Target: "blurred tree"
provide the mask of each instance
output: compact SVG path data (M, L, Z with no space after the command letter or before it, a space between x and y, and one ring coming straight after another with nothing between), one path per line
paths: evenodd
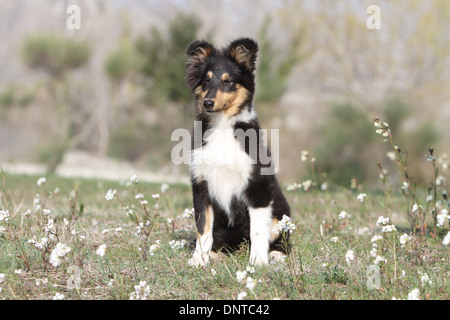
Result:
M66 39L53 35L35 35L26 39L23 46L23 56L26 64L32 69L41 70L49 74L52 78L59 79L63 78L68 72L84 65L87 61L90 55L90 47L85 43L73 40L74 39Z
M138 51L131 39L129 18L124 14L122 22L122 33L118 48L107 56L105 61L104 68L107 75L113 88L109 96L109 104L103 104L99 111L101 115L98 119L99 144L98 148L99 154L106 155L109 149L111 123L110 119L117 119L120 115L120 110L130 106L119 101L119 97L126 86L130 84L143 67L144 62L144 58ZM134 145L132 136L127 142L128 146ZM125 100L129 101L129 98Z
M295 31L288 41L290 45L281 48L276 45L269 34L269 29L271 22L271 17L267 16L262 25L258 38L259 49L258 58L259 63L257 69L257 82L256 101L269 104L278 100L286 90L287 81L295 66L307 57L305 54L300 53L303 45L304 35L302 29Z
M368 118L366 114L348 102L334 106L319 129L319 136L321 140L317 145L315 152L317 160L317 166L322 168L327 173L329 178L335 182L344 186L350 186L351 179L355 178L359 181L363 181L373 173L376 168L376 164L372 161L370 144L375 136L373 128L373 120Z
M152 103L158 103L164 100L185 104L191 101L191 96L185 84L185 53L187 48L192 41L196 39L197 33L200 26L200 21L194 15L180 13L169 23L168 32L166 38L158 28L151 28L150 34L139 38L136 44L138 51L144 56L144 63L141 70L142 74L150 80L150 87L147 98Z
M53 35L34 35L26 38L23 47L23 58L26 65L33 70L40 70L48 74L50 78L49 87L49 91L53 98L60 118L58 131L55 135L55 139L49 147L47 147L52 150L45 151L47 155L45 159L48 165L48 172L54 172L55 171L70 143L72 122L70 114L70 105L68 97L68 92L69 88L68 77L69 72L85 65L90 56L90 48L86 43L70 39L66 39Z

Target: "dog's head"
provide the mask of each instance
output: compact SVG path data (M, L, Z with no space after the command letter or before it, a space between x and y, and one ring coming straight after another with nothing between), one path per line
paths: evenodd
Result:
M187 68L186 81L188 86L197 99L199 113L208 112L206 113L224 112L231 116L238 113L241 108L251 103L255 88L255 79L254 74L256 58L258 47L256 42L248 38L240 38L230 43L230 45L222 49L217 49L212 45L205 41L196 41L191 44L187 51Z

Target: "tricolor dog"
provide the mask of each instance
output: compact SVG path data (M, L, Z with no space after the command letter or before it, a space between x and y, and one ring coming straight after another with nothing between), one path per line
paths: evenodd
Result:
M290 209L277 181L272 164L264 160L262 155L267 155L267 149L260 134L260 126L252 102L255 90L255 65L258 48L256 41L246 38L241 38L220 49L205 41L194 41L187 50L187 60L186 83L196 99L196 122L201 124L201 137L200 142L192 140L191 157L189 166L191 178L197 235L195 250L188 264L194 266L203 266L208 263L211 250L215 251L222 248L231 249L237 248L246 239L250 244L250 263L255 265L268 264L269 256L280 257L287 253L287 248L281 236L273 231L273 227L282 219L283 215L290 216Z

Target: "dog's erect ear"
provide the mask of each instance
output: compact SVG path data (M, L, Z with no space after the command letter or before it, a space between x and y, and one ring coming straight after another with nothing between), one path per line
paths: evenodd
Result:
M187 50L188 60L188 64L193 63L204 62L205 59L212 54L213 50L213 46L207 42L202 40L197 40L192 43Z
M197 40L192 43L186 51L187 55L186 67L187 67L186 81L192 92L199 84L201 77L201 73L202 67L205 63L206 59L213 54L214 48L212 45L205 41L201 40Z
M255 65L258 48L257 44L254 40L247 38L241 38L232 42L229 47L229 53L232 58L239 64L243 65L251 71L255 71Z

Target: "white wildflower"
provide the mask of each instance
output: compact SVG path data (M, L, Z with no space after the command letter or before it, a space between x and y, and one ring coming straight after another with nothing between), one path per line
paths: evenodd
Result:
M339 215L339 219L345 219L347 216L348 215L346 211L344 210L342 211L341 211Z
M131 294L129 299L132 300L146 300L148 296L150 293L150 288L145 281L141 281L140 280L139 285L134 286L135 291L132 293Z
M403 190L408 190L410 186L408 182L404 181L401 188Z
M255 270L254 266L247 266L246 269L246 271L250 273L254 273L255 271Z
M422 210L422 206L417 204L418 203L415 203L412 208L412 213L414 213L418 211L420 209L421 212Z
M256 280L250 277L247 277L246 282L246 288L252 291L253 291L254 288L257 282Z
M383 216L380 216L377 221L376 224L377 225L387 225L389 222L389 218L386 217L385 219Z
M183 213L182 217L189 218L193 216L194 214L194 208L190 209L190 210L186 208L184 211L184 215Z
M137 175L132 175L131 177L130 175L129 182L130 184L134 184L133 183L137 184L139 181Z
M292 184L287 186L286 190L289 191L294 191L302 187L301 184L295 183Z
M362 202L364 201L367 196L368 195L364 193L360 193L357 197L357 201L358 200Z
M428 275L426 274L428 273L423 273L425 274L422 274L421 278L421 282L424 284L430 284L431 286L432 282Z
M372 244L373 243L382 239L383 239L383 236L379 235L374 235L372 239L371 240Z
M412 237L405 233L399 237L399 240L402 246L403 246L409 241L413 238Z
M302 183L302 184L304 191L308 191L312 185L312 181L313 180L309 179L303 182Z
M40 177L37 181L37 186L40 186L46 183L46 178L44 177Z
M152 194L152 198L156 200L158 200L160 197L160 195L158 194Z
M387 259L379 255L378 255L375 257L374 264L377 265L381 262L382 262L386 263L387 261Z
M66 295L57 292L53 298L53 300L64 300L65 296Z
M437 227L439 227L443 225L448 221L450 220L450 216L447 209L442 209L440 214L437 215Z
M247 274L247 272L245 271L236 271L236 278L239 283L241 283L245 278Z
M8 210L0 210L0 221L3 221L8 222L10 217L10 214Z
M337 243L338 239L338 237L333 237L329 240L335 243Z
M106 249L107 248L106 244L103 244L99 246L96 251L96 254L100 256L101 257L103 257L105 255Z
M52 251L50 255L49 262L55 267L59 266L61 262L60 258L65 256L66 254L67 253L71 251L71 248L66 245L62 243L58 243Z
M444 238L442 242L443 245L449 245L450 243L450 230Z
M352 250L348 250L346 254L345 255L345 259L347 263L348 264L350 264L352 260L353 261L355 257L354 255L354 251Z
M187 241L183 239L184 240L179 241L173 240L170 241L169 244L171 246L172 250L176 251L182 248L186 245Z
M160 245L160 240L156 240L154 244L150 246L149 251L150 255L152 256L161 248Z
M391 161L395 161L396 159L396 153L392 151L391 152L387 152L387 156Z
M446 183L446 178L444 176L440 175L436 177L436 185L438 186L445 185Z
M241 291L238 295L237 300L244 300L247 296L247 292L243 291L242 293Z
M169 185L167 183L163 183L160 188L161 192L164 193L169 189Z
M420 292L418 288L416 288L412 290L408 295L408 300L420 300L419 294Z
M107 201L111 201L114 198L117 193L117 191L115 188L114 190L110 189L107 192L106 196L105 194L105 198Z
M308 160L309 156L309 151L305 150L302 150L301 155L301 161L305 162L306 161Z
M396 231L397 230L395 226L396 225L386 225L382 227L381 232L387 233Z
M295 229L296 228L295 224L291 218L286 215L283 215L282 220L280 221L274 226L272 231L277 234L279 234L282 232L287 232L292 233Z

